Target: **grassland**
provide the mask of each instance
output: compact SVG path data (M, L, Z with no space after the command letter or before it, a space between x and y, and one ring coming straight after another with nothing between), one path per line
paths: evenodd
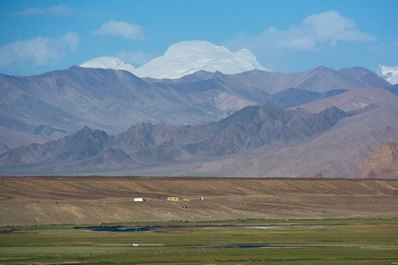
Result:
M205 264L295 264L398 265L398 180L297 179L247 179L211 178L69 177L42 177L22 178L0 177L0 264ZM92 226L145 226L151 229L138 232L117 232L91 231ZM167 196L179 196L180 202L167 202ZM133 197L144 197L146 202L134 203ZM140 247L131 247L132 242L138 243ZM205 200L197 200L202 195Z
M240 220L209 223L211 222L181 223L175 222L163 224L171 227L161 227L152 231L132 232L94 232L84 228L77 229L67 225L7 227L1 229L13 230L13 232L0 235L0 264L307 264L390 264L398 264L398 218L378 219L356 218L354 219L302 220L287 221L275 220ZM130 247L131 242L139 243L140 247ZM160 223L147 223L142 225L163 225Z

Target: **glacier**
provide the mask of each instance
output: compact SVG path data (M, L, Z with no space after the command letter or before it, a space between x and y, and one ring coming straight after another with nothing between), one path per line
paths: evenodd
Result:
M182 41L171 45L162 56L157 57L139 67L135 67L115 57L100 57L87 61L79 66L89 68L105 68L117 70L126 70L140 77L148 77L160 79L171 79L178 78L202 70L210 72L220 72L226 74L234 74L248 71L256 69L270 71L260 64L254 54L249 50L244 48L237 51L233 52L222 46L219 46L207 41Z
M377 73L387 81L393 85L398 84L398 66L390 66L380 65L378 69Z
M87 61L80 65L80 67L87 68L94 68L107 69L120 70L124 70L134 74L135 67L132 65L127 63L120 59L116 57L105 56L103 57L98 57Z

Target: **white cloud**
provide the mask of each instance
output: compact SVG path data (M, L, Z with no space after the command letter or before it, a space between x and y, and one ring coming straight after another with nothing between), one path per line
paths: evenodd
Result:
M45 8L41 8L27 7L21 11L18 11L10 13L10 15L20 16L24 16L45 15L50 15L57 16L66 15L70 14L71 10L70 9L67 5L61 4L60 5L56 5Z
M305 19L302 24L301 28L313 34L315 38L318 42L326 41L333 46L339 41L372 41L376 39L375 37L369 34L358 31L353 20L346 18L342 16L338 13L334 11L329 11L309 16Z
M140 50L138 51L133 51L123 50L125 51L121 51L116 54L117 57L125 61L134 65L141 65L149 61L152 57L144 52Z
M0 46L0 66L4 66L30 62L36 65L43 65L50 61L58 60L66 53L75 51L79 44L79 38L77 34L73 32L70 32L59 38L38 37L31 39L18 41Z
M247 47L257 52L261 52L261 50L278 50L283 49L303 51L313 51L317 49L320 44L327 44L332 47L337 45L338 42L348 41L359 42L364 42L377 40L374 36L357 30L354 20L341 16L337 11L328 11L311 15L306 18L298 25L293 25L286 30L280 30L274 27L270 27L260 34L256 36L248 36L243 34L235 38L228 43L229 46L238 47Z
M123 38L131 40L144 40L144 35L143 30L141 26L126 22L110 20L102 25L100 28L95 31L96 36L97 35L108 36L114 36Z

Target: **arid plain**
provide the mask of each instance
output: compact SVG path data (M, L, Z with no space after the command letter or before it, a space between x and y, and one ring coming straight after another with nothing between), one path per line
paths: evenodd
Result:
M253 218L257 219L316 218L387 217L398 216L398 180L346 179L294 179L204 178L188 177L184 178L144 177L93 177L0 177L0 225L49 224L89 224L119 222L164 221L205 221L241 219ZM178 197L179 201L175 202L167 201L170 196ZM134 202L134 198L143 198L145 202Z

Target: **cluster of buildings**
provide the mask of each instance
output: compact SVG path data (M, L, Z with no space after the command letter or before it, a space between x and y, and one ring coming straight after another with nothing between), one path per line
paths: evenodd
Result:
M186 201L190 201L190 199L182 198L175 196L168 196L166 200L171 202ZM135 202L144 202L145 200L145 198L141 197L134 197L133 200ZM202 201L204 200L204 196L200 196L196 198L198 199L196 200L202 200Z

